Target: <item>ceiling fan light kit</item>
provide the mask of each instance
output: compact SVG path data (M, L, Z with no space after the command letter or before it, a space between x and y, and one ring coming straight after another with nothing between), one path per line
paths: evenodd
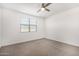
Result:
M44 9L42 6L41 11L45 11L45 7Z

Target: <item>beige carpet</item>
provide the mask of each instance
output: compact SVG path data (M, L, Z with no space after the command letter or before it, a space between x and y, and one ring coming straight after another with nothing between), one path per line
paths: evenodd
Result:
M79 47L77 47L66 44L52 40L47 39L43 38L44 39L35 40L27 42L16 44L4 47L0 48L0 55L3 56L79 56Z

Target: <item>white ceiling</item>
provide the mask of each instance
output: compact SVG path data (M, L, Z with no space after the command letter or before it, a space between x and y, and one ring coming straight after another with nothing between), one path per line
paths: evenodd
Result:
M41 17L45 18L51 15L52 15L62 12L66 11L72 8L79 7L79 3L53 3L47 7L47 8L51 10L50 12L45 11L37 13L39 12L37 12L41 7L41 3L3 3L2 5L6 8L12 9L17 11L24 12L24 13L32 15Z

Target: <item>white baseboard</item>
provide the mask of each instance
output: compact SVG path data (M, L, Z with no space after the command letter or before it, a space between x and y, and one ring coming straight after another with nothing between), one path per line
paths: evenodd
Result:
M79 47L79 44L69 42L65 41L57 40L53 38L45 37L48 39L56 41L67 44L74 46Z
M0 48L6 46L16 44L24 42L26 42L39 39L43 38L45 37L39 37L39 38L28 40L23 41L14 43L11 43L0 45ZM57 40L53 38L46 37L47 39L54 40L60 42L67 44L74 46L75 46L79 47L79 44L72 43L65 41Z
M11 45L20 43L25 42L32 41L33 40L37 40L42 38L44 37L40 37L38 38L32 39L21 41L11 43L3 44L0 46L2 47Z

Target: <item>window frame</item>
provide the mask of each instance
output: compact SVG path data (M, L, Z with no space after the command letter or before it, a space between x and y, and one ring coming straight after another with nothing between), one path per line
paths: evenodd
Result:
M22 33L33 32L37 32L37 21L36 19L36 24L34 25L29 22L31 22L30 19L31 21L30 17L29 19L28 23L29 21L28 25L26 24L20 24L20 31ZM21 25L28 26L28 31L24 31L24 32L21 31L22 27L21 26L23 26ZM35 31L31 31L31 26L35 26Z

